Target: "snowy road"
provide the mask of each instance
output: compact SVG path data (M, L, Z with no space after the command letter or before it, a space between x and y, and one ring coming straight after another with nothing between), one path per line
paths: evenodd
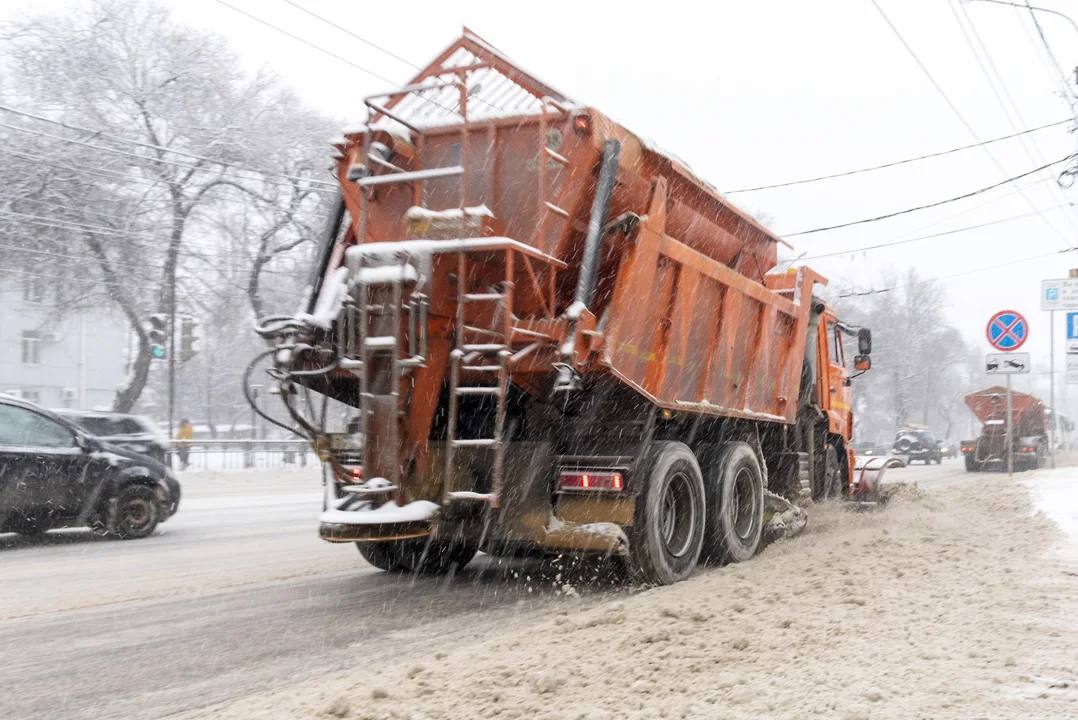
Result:
M384 575L363 564L353 547L324 544L314 534L319 505L317 480L308 475L279 473L267 478L225 472L186 477L180 513L149 540L126 542L104 540L82 531L65 531L32 541L9 535L0 536L0 647L4 648L4 671L0 677L0 718L156 718L219 704L302 683L313 687L330 677L368 678L370 663L405 664L429 659L432 651L448 651L497 638L507 629L536 627L567 608L563 582L578 588L604 568L588 566L570 574L556 566L531 563L497 564L482 556L451 582ZM938 466L909 468L893 472L892 479L916 483L929 490L984 480L966 473L957 461ZM607 585L572 601L573 613L583 613L629 591ZM751 570L764 567L768 552Z
M68 718L156 718L265 689L272 684L349 668L391 652L396 659L422 650L415 644L432 636L447 647L489 629L510 615L536 613L556 596L538 575L558 573L556 567L527 565L535 582L514 578L516 565L495 565L482 556L447 588L444 580L390 577L366 565L352 546L327 545L316 537L316 519L321 508L316 476L282 473L263 479L235 472L182 477L185 495L178 514L147 540L123 542L99 538L87 531L59 531L35 540L0 534L0 643L4 659L0 682L0 716L6 720L52 716Z

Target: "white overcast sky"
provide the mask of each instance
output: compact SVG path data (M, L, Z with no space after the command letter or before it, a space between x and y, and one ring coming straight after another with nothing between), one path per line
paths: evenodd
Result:
M686 160L700 174L724 191L854 169L967 144L976 140L922 72L870 0L721 0L714 2L425 2L394 3L330 0L294 1L416 64L424 64L468 26L519 63L577 101L593 105ZM855 255L811 261L837 282L854 283L861 289L885 286L882 273L913 266L926 277L946 277L952 317L969 340L985 347L984 325L992 311L1006 307L1025 312L1033 325L1029 348L1046 370L1048 321L1039 308L1039 280L1063 276L1078 263L1078 254L1030 259L1078 243L1078 209L1067 205L1078 192L1057 189L1053 170L1020 181L1025 197L1011 184L971 199L885 221L795 238L796 252L812 256L1022 215L1028 217L972 231ZM981 141L1069 117L1060 79L1025 11L987 3L952 0L877 0ZM1075 152L1076 139L1065 125L1013 140L940 158L844 179L731 196L742 208L766 215L779 235L864 218L967 193ZM388 84L211 0L171 0L177 20L225 36L247 67L271 69L311 104L348 125L360 120L361 97ZM415 69L277 0L227 0L232 4L397 83L404 83ZM1062 17L1041 15L1048 42L1064 71L1078 64L1078 32ZM0 19L26 11L68 7L70 2L13 0L0 9ZM986 76L994 67L1002 77L1004 110ZM1038 5L1078 15L1078 3L1041 0ZM976 46L975 30L989 51L979 62L966 38Z

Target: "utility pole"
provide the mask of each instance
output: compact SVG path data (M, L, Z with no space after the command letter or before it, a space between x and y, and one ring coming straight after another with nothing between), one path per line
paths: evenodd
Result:
M174 439L175 382L176 358L176 286L175 275L174 273L168 289L169 304L168 375L168 435L170 440Z
M1058 425L1059 421L1055 395L1055 360L1054 337L1055 322L1054 320L1055 310L1049 310L1050 326L1050 393L1051 423L1049 429L1049 445L1050 467L1054 469L1056 465L1055 449Z

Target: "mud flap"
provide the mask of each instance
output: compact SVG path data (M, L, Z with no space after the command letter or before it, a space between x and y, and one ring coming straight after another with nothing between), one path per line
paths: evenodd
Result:
M793 538L802 532L807 524L808 518L807 513L801 508L775 493L764 490L764 519L763 538L764 542L769 543L782 538Z

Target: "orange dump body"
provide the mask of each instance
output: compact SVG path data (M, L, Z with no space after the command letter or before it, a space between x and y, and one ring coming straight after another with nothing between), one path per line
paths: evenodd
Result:
M350 134L340 148L339 174L351 223L326 268L328 278L354 245L409 251L408 241L432 241L422 247L431 254L428 363L409 380L408 442L424 442L435 410L419 398L436 398L446 376L454 324L485 329L497 324L515 357L511 382L533 393L545 388L559 358L568 358L579 375L611 374L665 409L792 423L795 413L814 285L827 281L808 269L773 274L779 240L678 161L652 147L593 108L578 106L512 65L479 39L467 33L415 78L415 85L457 77L460 84L368 103L376 120L368 130ZM610 139L620 143L617 177L606 218L623 225L604 234L593 297L584 308L572 311L603 149ZM513 288L509 318L477 305L458 311L457 292L461 288ZM479 251L449 242L469 238L506 238L527 247L486 245ZM380 182L377 177L411 172L414 182ZM371 175L358 184L348 178L356 167L369 166Z
M1016 391L1012 391L1012 419L1017 435L1022 436L1044 435L1047 431L1045 408L1042 402L1034 396ZM994 386L967 395L964 399L965 403L982 423L1006 420L1006 387Z

